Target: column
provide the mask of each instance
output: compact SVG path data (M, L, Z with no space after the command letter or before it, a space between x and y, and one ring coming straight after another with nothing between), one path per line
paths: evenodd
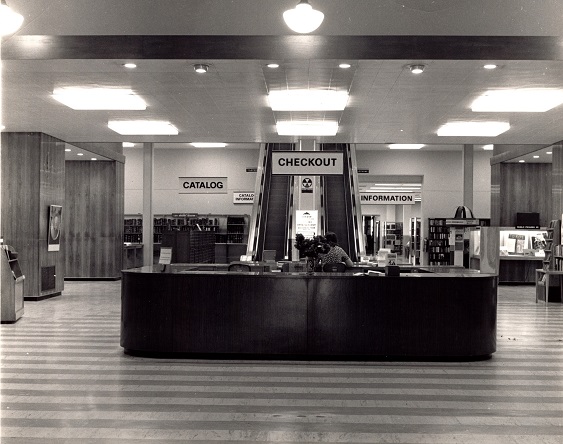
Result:
M474 150L474 146L471 144L467 144L463 146L463 163L462 161L463 169L463 205L469 208L473 211L473 190Z
M154 150L153 143L144 143L143 146L143 265L153 265L154 231L154 218L152 202L153 194L153 180L154 158Z

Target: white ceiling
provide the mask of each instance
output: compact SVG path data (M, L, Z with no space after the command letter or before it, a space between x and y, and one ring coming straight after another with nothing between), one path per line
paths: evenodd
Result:
M319 142L345 142L370 145L370 149L381 148L384 143L426 143L425 149L460 149L462 144L475 144L477 149L488 143L517 144L550 144L563 140L563 105L546 113L474 113L468 108L473 99L490 88L563 87L563 56L554 61L501 61L497 70L485 70L481 60L347 60L353 67L345 72L336 66L343 60L277 60L281 67L274 72L265 66L269 60L136 60L137 70L126 70L122 65L126 60L3 60L2 65L2 122L8 131L40 131L70 142L155 142L162 144L214 141L248 145L260 142L291 142L297 138L279 137L275 130L275 119L334 118L340 121L337 137L318 138ZM176 34L195 35L277 35L292 34L281 21L281 12L298 1L250 0L189 0L116 0L77 1L59 0L8 0L9 5L25 15L25 23L18 35ZM325 12L325 20L318 33L325 35L411 34L416 35L561 35L562 0L495 0L380 0L312 0L312 4ZM149 103L146 111L73 111L49 97L56 86L129 86ZM349 106L341 113L275 113L266 105L268 89L311 87L346 89L350 92ZM512 129L496 138L469 137L443 138L435 134L440 125L452 120L490 120L509 121ZM108 129L108 119L166 119L179 128L179 136L124 137ZM424 73L416 77L409 72L406 65L417 62L427 65ZM193 72L193 63L208 62L211 69L204 76Z

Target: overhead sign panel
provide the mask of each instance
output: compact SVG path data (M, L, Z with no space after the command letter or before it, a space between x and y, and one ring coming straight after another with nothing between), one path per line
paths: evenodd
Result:
M179 194L227 194L227 177L179 177Z
M414 193L361 193L360 198L361 204L393 205L410 205L415 203L415 199L418 195Z
M272 175L342 175L343 171L344 161L342 152L301 151L274 151L272 154Z

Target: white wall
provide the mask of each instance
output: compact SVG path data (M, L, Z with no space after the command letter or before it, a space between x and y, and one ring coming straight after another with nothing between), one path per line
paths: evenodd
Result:
M259 149L174 149L156 148L154 158L154 214L168 214L174 212L196 212L202 214L251 214L252 204L232 204L232 191L254 191L256 173L246 173L246 168L257 166ZM456 208L463 203L463 182L462 151L381 151L357 150L358 168L368 168L371 175L412 175L423 176L422 205L413 205L411 216L421 217L424 223L428 217L453 217ZM125 148L125 214L142 213L142 148ZM476 218L490 218L490 151L476 151L474 157L474 198L473 211ZM228 194L204 194L198 195L178 194L178 178L183 176L198 177L228 177ZM380 214L382 220L387 220L387 214L396 209L383 205L362 205L363 214Z
M358 150L356 154L358 168L368 168L370 175L412 175L423 176L421 214L412 214L426 219L430 217L453 217L456 207L463 204L463 178L462 151L379 151ZM474 203L472 209L476 218L490 218L490 152L482 152L476 151L474 157ZM379 214L383 217L387 212L381 208L387 206L363 205L361 210L366 214Z
M258 163L259 149L195 149L189 148L183 149L155 148L154 153L153 192L153 214L187 213L212 214L252 214L252 204L233 204L233 191L254 191L256 173L247 173L245 168L256 168ZM142 148L124 148L126 158L125 169L125 214L142 213L142 165L143 159ZM227 194L179 194L179 177L228 177L228 187Z

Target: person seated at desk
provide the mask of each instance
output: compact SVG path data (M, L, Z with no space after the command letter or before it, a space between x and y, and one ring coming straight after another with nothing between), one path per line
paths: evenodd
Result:
M344 262L347 267L353 267L353 263L348 255L341 247L337 245L337 235L333 232L328 232L325 234L325 238L330 247L329 253L323 254L319 254L320 262L321 267L326 264L331 263Z

